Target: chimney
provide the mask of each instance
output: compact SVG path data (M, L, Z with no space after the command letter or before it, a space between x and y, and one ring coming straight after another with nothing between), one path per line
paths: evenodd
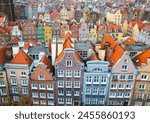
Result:
M106 52L105 50L100 50L100 49L96 52L98 52L98 57L101 58L99 59L104 61L105 60L105 56Z
M56 57L56 39L53 39L51 43L51 49L52 61L52 65L54 65Z
M57 56L62 52L63 48L63 42L61 40L59 43L58 41L57 48L58 46L57 51Z
M13 46L12 49L13 53L13 57L14 57L18 54L19 50L19 46Z

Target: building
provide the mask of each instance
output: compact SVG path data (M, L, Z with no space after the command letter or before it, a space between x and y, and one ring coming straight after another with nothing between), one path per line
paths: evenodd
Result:
M77 25L74 23L73 23L70 28L71 34L72 34L72 38L77 41L78 41L79 35L79 31Z
M150 68L149 70L150 64L149 60L150 56L150 51L149 49L142 52L142 53L136 56L133 60L133 61L137 67L138 69L138 73L135 84L134 89L133 98L132 96L132 101L131 105L136 106L150 106L150 82L149 84L150 78L149 79L150 73Z
M44 38L44 28L42 24L41 23L37 25L39 26L36 28L36 34L37 38L36 38L39 43L40 44L44 46L45 45Z
M60 11L60 16L61 20L67 20L68 18L68 12L65 6L63 6L63 7Z
M61 26L59 21L54 21L52 31L53 38L58 38L56 39L60 38L60 32Z
M58 92L56 95L56 105L60 106L63 105L63 106L66 105L71 106L76 105L74 106L82 105L82 96L83 74L84 64L82 59L76 51L72 48L71 44L68 43L70 42L66 42L64 45L64 50L60 53L56 59L55 66L55 74L57 82L56 87L56 92Z
M113 38L113 40L114 38L116 42L119 43L122 41L123 34L121 25L113 24L111 23L105 26L107 27L105 27L106 29L105 28L106 33L112 36Z
M22 39L25 41L31 40L35 40L36 42L36 28L34 24L30 21L25 22L22 26Z
M87 23L83 22L80 28L79 29L79 42L84 42L84 41L88 40L89 36L89 29Z
M83 89L83 105L92 106L90 105L97 106L107 105L107 104L109 93L110 75L111 74L109 68L109 62L105 61L100 61L96 54L97 53L93 53L88 59L86 63L87 65L86 70L84 72Z
M5 17L3 16L7 16L9 20L9 21L13 21L15 19L14 16L14 9L13 0L1 0L0 3L0 16Z
M47 25L45 26L44 27L44 36L45 46L48 46L49 44L52 40L52 27Z
M53 67L50 62L46 56L43 56L39 63L38 64L36 68L35 66L32 70L30 78L30 85L31 89L32 103L34 105L53 105L51 106L55 105L55 83L52 71L53 71Z
M60 33L60 37L63 38L64 38L64 37L67 32L67 31L71 31L69 30L69 26L66 21L64 23L63 21L61 26Z
M137 70L135 66L130 57L128 52L123 50L120 46L116 44L114 40L113 40L111 36L107 35L103 38L102 43L102 47L106 49L106 59L109 61L111 69L111 80L110 84L109 97L107 105L119 105L124 106L131 105L131 102L134 89L135 79L136 81Z
M18 26L14 26L11 32L11 37L18 37L21 41L22 39L22 32L19 28Z
M108 22L112 22L116 24L121 24L122 22L122 15L120 11L121 10L117 10L114 9L110 10L110 11L106 13L106 21Z
M89 32L89 39L92 43L96 43L97 41L97 32L96 28L91 28Z
M30 94L30 88L29 79L29 75L33 66L33 61L31 57L26 54L23 50L22 50L18 52L10 62L11 63L6 63L5 66L4 66L7 72L8 81L9 85L10 96L12 103L12 104L23 105L31 105Z
M58 10L54 10L51 14L51 21L60 20L60 12L59 14Z

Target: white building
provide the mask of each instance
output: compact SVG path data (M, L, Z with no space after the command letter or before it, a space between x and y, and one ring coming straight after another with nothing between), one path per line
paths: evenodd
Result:
M21 41L22 39L22 31L19 30L18 26L14 26L11 32L11 37L18 37Z

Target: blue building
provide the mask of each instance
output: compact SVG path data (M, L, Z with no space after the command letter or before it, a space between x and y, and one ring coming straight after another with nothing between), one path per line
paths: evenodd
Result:
M110 84L110 75L109 62L105 61L102 61L98 59L95 55L94 53L93 55L86 63L86 68L84 72L83 87L83 105L91 105L95 106L99 105L102 106L107 104L109 88Z

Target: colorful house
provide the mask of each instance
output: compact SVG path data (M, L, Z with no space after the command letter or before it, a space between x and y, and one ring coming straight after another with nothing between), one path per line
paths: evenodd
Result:
M65 20L63 23L62 21L62 23L60 31L60 37L63 38L64 38L64 37L66 33L66 31L69 31L69 26Z
M61 20L67 20L68 18L68 12L66 8L67 7L62 6L64 7L60 10L60 16Z
M132 96L132 101L131 105L134 106L150 106L150 82L149 84L150 78L150 61L149 63L150 55L150 51L149 49L142 52L142 53L136 56L133 60L133 61L137 67L138 69L138 73L135 84L134 89L133 98Z
M19 26L14 26L11 32L11 37L18 37L21 41L22 39L22 31L19 31L21 30L17 27Z
M31 94L32 100L32 104L35 105L51 105L51 106L55 105L55 83L52 71L53 71L53 67L50 62L46 56L43 56L39 63L38 63L37 67L33 68L31 73L30 80Z
M96 28L91 28L89 32L89 40L90 40L94 43L98 42L97 41L97 32Z
M89 37L89 29L87 23L83 22L83 23L79 29L79 41L82 42L86 41Z
M77 41L78 41L79 35L79 31L77 25L74 23L73 23L70 28L71 34L72 34L72 38L73 38Z
M61 26L59 21L54 21L52 31L53 38L60 38L60 32Z
M111 74L109 68L109 62L107 61L101 61L96 54L97 53L93 53L87 60L86 64L87 64L86 70L84 72L83 89L83 105L96 106L98 106L107 105L107 104L109 93L110 75Z
M51 14L51 21L60 20L60 13L56 10L54 10Z
M22 105L31 105L30 94L30 88L29 79L29 75L33 66L33 61L31 57L26 54L22 49L21 51L19 51L17 55L9 62L11 63L6 63L5 66L4 66L7 72L8 81L9 85L10 97L13 104Z
M72 48L71 44L67 41L64 45L64 49L56 59L55 68L55 75L57 80L56 89L56 105L60 105L58 106L64 105L62 106L67 105L71 106L76 105L74 106L82 105L82 96L83 74L84 64L82 59L76 51Z
M44 28L42 24L41 23L37 25L39 26L36 28L36 30L37 42L42 45L44 45L45 41L44 43Z
M47 25L45 26L44 27L44 36L45 46L48 46L52 39L52 27Z

